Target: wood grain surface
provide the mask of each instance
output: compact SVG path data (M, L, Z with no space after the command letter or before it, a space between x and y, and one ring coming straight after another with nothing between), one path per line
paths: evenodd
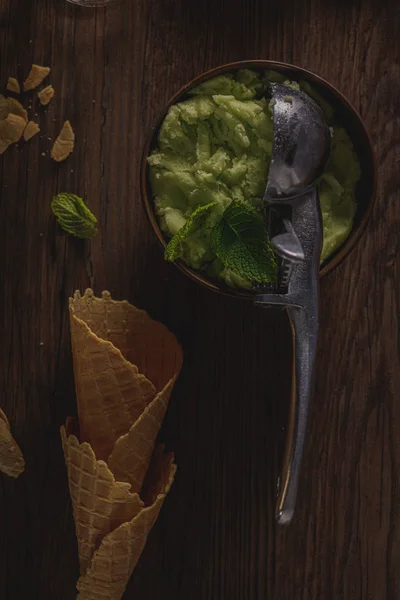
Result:
M0 599L5 600L73 600L78 570L76 541L58 427L76 411L67 312L68 297L77 288L109 289L116 299L128 299L171 327L184 346L185 361L160 438L176 451L179 473L124 598L156 600L392 600L400 599L400 375L399 342L400 266L400 12L398 0L279 0L125 0L105 10L75 7L62 0L0 0L0 52L2 88L10 75L24 78L33 62L50 66L56 96L46 110L31 96L42 133L27 144L11 147L0 159L0 403L26 456L26 473L15 481L0 475ZM169 97L195 74L228 61L264 58L290 62L313 70L335 84L359 110L373 138L379 169L378 199L367 231L349 258L321 283L322 308L317 381L296 516L290 528L278 528L274 522L274 504L283 446L290 382L290 333L284 313L254 308L247 302L220 297L198 287L165 261L142 210L138 179L141 148L153 122ZM82 194L100 221L100 234L89 244L66 236L58 229L48 204L58 190ZM48 158L52 141L67 117L76 129L76 150L67 162L57 165Z

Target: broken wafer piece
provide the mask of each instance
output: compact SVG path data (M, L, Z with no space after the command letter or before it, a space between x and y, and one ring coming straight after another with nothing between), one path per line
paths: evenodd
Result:
M18 94L20 94L20 87L19 83L17 79L13 77L9 77L8 80L8 82L6 88L9 91Z
M144 312L125 302L114 301L108 292L103 292L101 298L95 297L92 290L87 290L82 297L78 291L70 301L70 324L79 421L79 427L70 418L61 432L68 473L80 559L81 576L77 584L79 600L120 600L171 485L176 471L172 454L164 454L162 446L155 448L156 439L167 408L171 392L182 365L182 351L175 337L164 325L153 320Z
M0 121L5 120L10 113L20 116L27 122L28 120L27 116L27 112L19 101L13 98L7 97L7 98L0 94Z
M4 120L8 115L10 111L9 110L9 106L7 100L4 96L0 94L0 120Z
M39 92L38 91L38 95L41 105L45 106L48 105L51 100L54 96L55 92L53 87L52 85L48 85Z
M64 160L72 153L74 146L75 139L75 135L73 130L69 121L66 121L63 126L62 130L55 141L51 151L51 156L54 161L60 162Z
M11 433L9 423L7 418L3 411L0 408L0 470L11 477L17 477L24 471L25 465L24 459L21 451L14 439Z
M22 135L26 125L26 121L21 117L17 115L10 113L5 119L0 121L0 154L6 150L10 144L15 143L19 141Z
M8 96L7 101L7 102L9 114L11 113L15 115L17 115L23 118L26 122L28 121L28 117L27 112L19 101L13 98L9 97Z
M33 64L30 72L23 84L23 90L28 91L34 89L40 85L50 72L50 68L34 64Z
M23 133L24 141L28 141L38 133L40 132L40 128L36 122L30 121L27 124Z

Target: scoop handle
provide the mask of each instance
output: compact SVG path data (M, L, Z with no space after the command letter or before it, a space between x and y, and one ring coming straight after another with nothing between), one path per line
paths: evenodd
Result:
M319 272L322 237L322 230L318 191L314 190L297 206L293 206L292 219L293 227L298 233L305 257L304 262L294 265L289 285L289 296L296 298L298 302L288 303L287 310L292 330L293 347L292 388L286 446L277 505L276 517L279 524L289 524L294 512L298 488L300 471L306 434L309 402L314 386L319 314Z
M285 454L280 484L280 490L277 502L276 518L279 524L288 524L292 519L294 512L299 482L299 477L306 434L309 402L313 387L315 372L315 353L316 341L315 332L310 331L308 315L303 308L291 307L287 309L292 330L293 352L292 388Z

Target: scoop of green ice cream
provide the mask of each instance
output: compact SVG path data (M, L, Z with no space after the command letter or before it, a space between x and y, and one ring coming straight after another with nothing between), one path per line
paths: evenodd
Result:
M262 199L267 180L273 140L273 124L271 107L265 97L268 83L285 79L280 73L267 72L262 75L245 68L234 75L222 75L207 81L190 91L188 99L171 107L160 129L157 147L149 157L150 179L156 212L162 229L168 237L174 236L199 206L211 205L206 218L199 221L198 229L191 232L181 245L181 259L191 268L202 271L210 277L220 279L232 287L251 288L251 282L242 274L234 272L217 258L212 246L211 231L219 222L226 208L234 201L256 211L263 207ZM360 177L360 166L345 128L333 126L331 157L319 185L324 237L321 261L325 260L344 243L351 230L356 210L355 187ZM332 109L307 82L300 82L300 87L320 104L328 123L332 123Z

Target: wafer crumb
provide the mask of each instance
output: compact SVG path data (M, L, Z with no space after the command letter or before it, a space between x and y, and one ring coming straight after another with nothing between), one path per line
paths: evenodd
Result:
M44 79L48 76L50 72L50 68L34 64L33 64L30 72L23 84L23 90L28 91L34 89L40 85Z
M6 88L7 90L17 94L20 94L20 87L19 83L17 79L13 77L9 77L8 80L8 82Z
M48 105L51 100L54 96L55 92L53 87L52 85L48 85L39 92L38 95L41 105L45 106Z
M72 153L74 146L75 139L75 135L73 130L69 121L66 121L59 135L55 141L53 147L51 151L51 156L54 161L60 162L64 160Z
M29 140L40 131L40 126L39 128L38 124L33 121L29 121L25 128L23 135L25 142Z

